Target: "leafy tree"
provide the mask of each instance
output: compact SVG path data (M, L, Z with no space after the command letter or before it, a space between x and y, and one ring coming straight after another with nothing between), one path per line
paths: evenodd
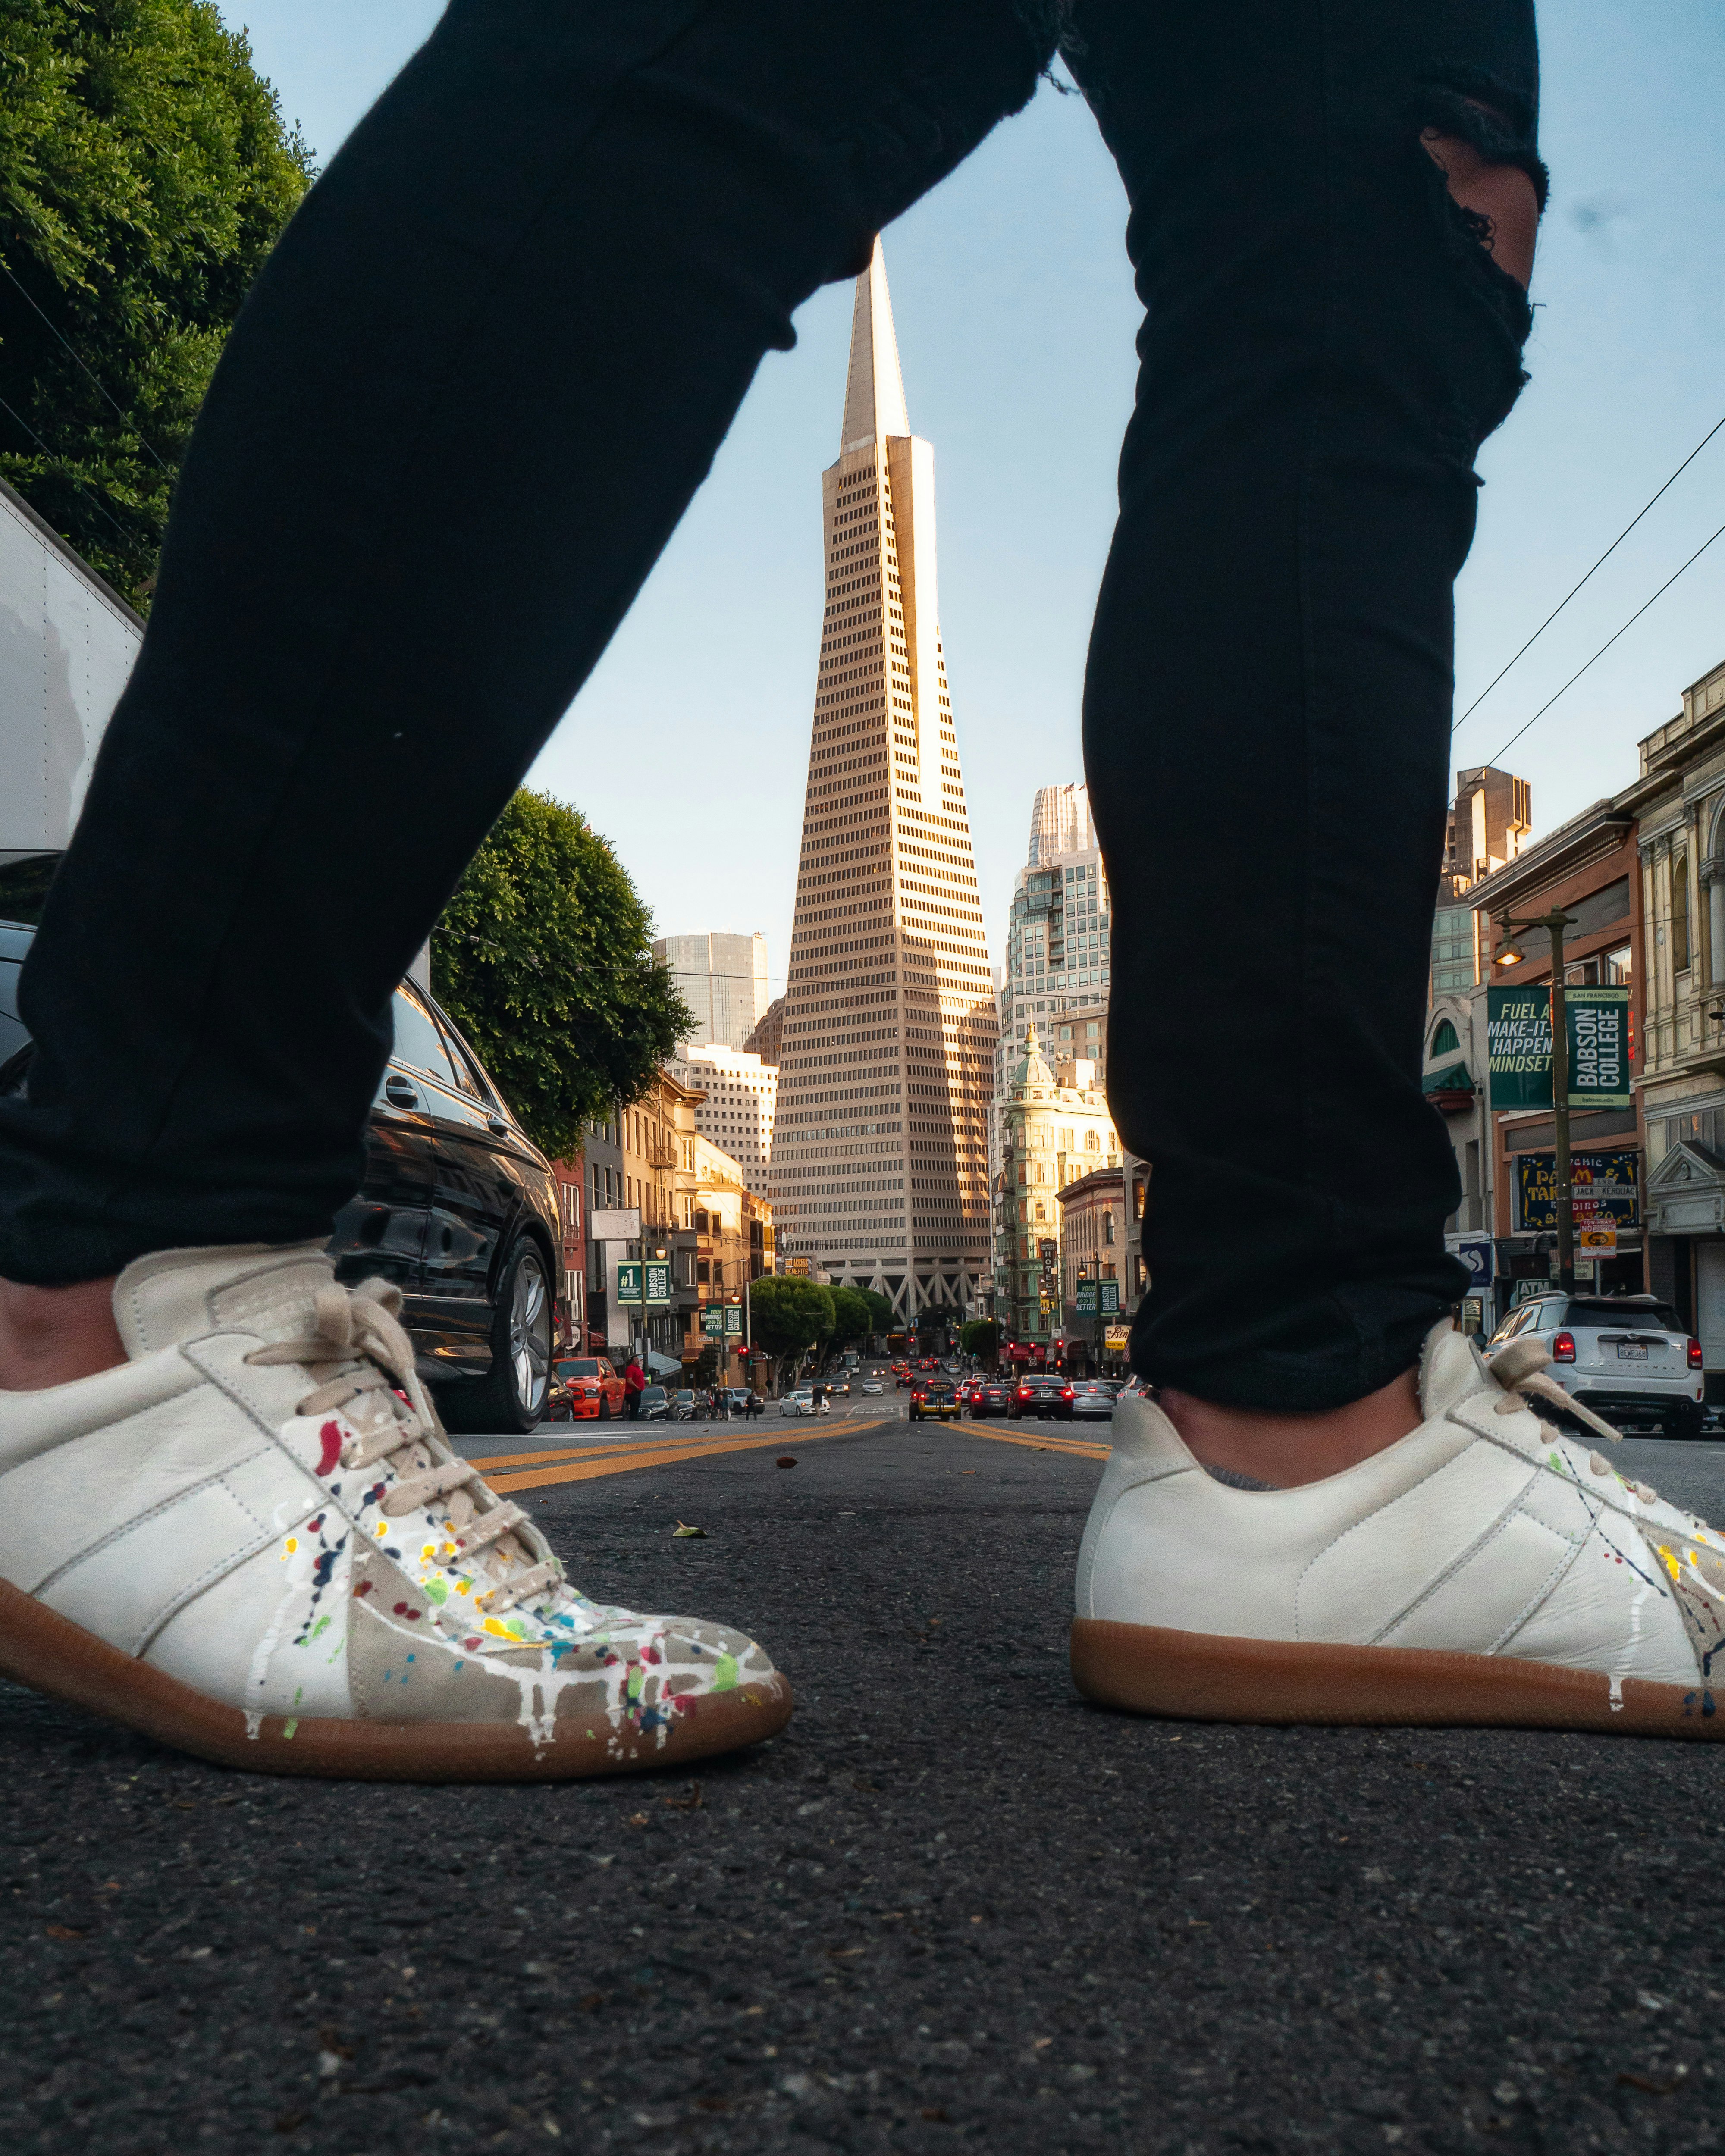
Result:
M6 0L0 10L0 472L126 596L146 605L176 469L223 341L250 282L313 176L312 152L282 121L275 90L255 72L245 34L224 28L213 0Z
M964 1353L976 1358L993 1367L997 1358L999 1335L999 1327L995 1320L971 1320L961 1328L958 1344Z
M845 1284L830 1289L836 1317L831 1338L835 1345L865 1340L874 1328L874 1315L867 1298L858 1290Z
M693 1387L702 1388L712 1386L718 1379L720 1356L716 1342L710 1340L705 1342L693 1364L687 1367L687 1381Z
M883 1336L892 1329L895 1314L892 1303L887 1296L872 1289L857 1290L869 1306L871 1316L870 1333Z
M695 1020L666 970L652 958L652 920L608 845L574 808L530 789L520 789L488 834L447 906L434 941L435 990L488 1065L530 1136L552 1158L578 1151L585 1126L636 1099Z
M750 1290L751 1318L753 1340L773 1358L781 1383L805 1352L830 1338L837 1322L832 1291L820 1284L797 1277L766 1276L752 1282Z

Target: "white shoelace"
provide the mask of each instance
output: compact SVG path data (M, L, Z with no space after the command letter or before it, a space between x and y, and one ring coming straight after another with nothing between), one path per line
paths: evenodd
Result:
M1505 1396L1497 1404L1496 1413L1505 1415L1517 1411L1530 1396L1543 1399L1579 1419L1584 1425L1615 1443L1621 1441L1621 1434L1564 1390L1556 1381L1543 1374L1551 1360L1548 1349L1535 1337L1513 1340L1487 1358L1487 1367L1493 1378L1505 1388ZM1626 1477L1620 1477L1644 1504L1658 1502L1657 1491L1644 1482L1629 1482ZM1600 1476L1618 1472L1597 1449L1589 1455L1589 1471Z
M414 1371L412 1346L398 1321L401 1292L377 1277L351 1291L336 1283L316 1291L312 1333L252 1352L244 1360L258 1366L303 1364L316 1383L296 1404L299 1415L311 1416L341 1411L353 1433L339 1455L341 1466L357 1471L377 1463L387 1464L397 1480L379 1506L385 1516L398 1517L441 1498L446 1498L449 1533L464 1562L471 1561L474 1576L489 1583L475 1604L485 1613L501 1615L525 1600L562 1584L562 1570L557 1560L537 1561L516 1533L528 1521L518 1506L498 1500L485 1488L476 1465L456 1459L438 1460L430 1447L443 1434Z

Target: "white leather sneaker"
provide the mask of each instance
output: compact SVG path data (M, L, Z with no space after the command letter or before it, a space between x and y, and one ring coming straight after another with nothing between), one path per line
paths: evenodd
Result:
M732 1627L598 1606L571 1589L545 1541L516 1507L499 1499L444 1441L395 1315L399 1296L380 1281L349 1291L317 1246L164 1251L135 1262L117 1280L114 1302L127 1363L46 1391L0 1394L0 1673L204 1758L255 1771L424 1781L566 1779L680 1763L768 1738L789 1718L791 1689L757 1645Z
M1529 1395L1578 1409L1540 1370L1543 1351L1517 1341L1486 1362L1447 1322L1428 1336L1420 1376L1423 1424L1384 1451L1324 1481L1287 1490L1240 1490L1205 1473L1153 1402L1132 1397L1117 1408L1111 1455L1081 1547L1071 1656L1077 1688L1100 1704L1173 1716L1243 1722L1507 1725L1717 1738L1725 1734L1714 1686L1725 1630L1725 1538L1617 1472L1606 1457L1533 1413Z

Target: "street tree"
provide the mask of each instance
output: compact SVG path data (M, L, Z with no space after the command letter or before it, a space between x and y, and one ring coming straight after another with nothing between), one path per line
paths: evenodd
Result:
M842 1284L830 1290L836 1315L831 1343L841 1346L865 1340L875 1328L874 1315L868 1299L855 1287Z
M0 473L132 603L146 608L176 471L218 357L249 286L313 176L312 151L282 118L275 90L255 71L245 33L225 28L213 0L7 0L0 15L0 354L5 408L0 408Z
M586 1126L638 1098L695 1021L668 971L652 957L652 920L610 847L573 808L525 788L515 794L464 874L433 939L434 989L484 1060L530 1137L553 1158L577 1152Z
M883 1336L892 1329L895 1314L892 1303L888 1297L875 1290L864 1288L857 1290L869 1306L871 1317L870 1333Z
M998 1323L990 1318L969 1321L961 1328L958 1344L964 1353L983 1362L991 1368L994 1367L998 1353L999 1334Z
M797 1277L766 1276L752 1283L750 1290L751 1322L753 1341L773 1359L780 1386L792 1374L804 1353L830 1338L837 1320L832 1291L823 1285Z

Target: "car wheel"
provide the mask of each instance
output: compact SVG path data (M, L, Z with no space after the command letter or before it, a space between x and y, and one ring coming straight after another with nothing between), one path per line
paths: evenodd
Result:
M608 1395L602 1392L600 1396L598 1408L596 1419L600 1422L608 1422L612 1418L612 1412Z
M491 1332L492 1365L485 1377L440 1389L438 1404L447 1428L463 1433L527 1433L540 1421L549 1385L553 1304L545 1260L536 1242L524 1235L515 1243L502 1269Z

